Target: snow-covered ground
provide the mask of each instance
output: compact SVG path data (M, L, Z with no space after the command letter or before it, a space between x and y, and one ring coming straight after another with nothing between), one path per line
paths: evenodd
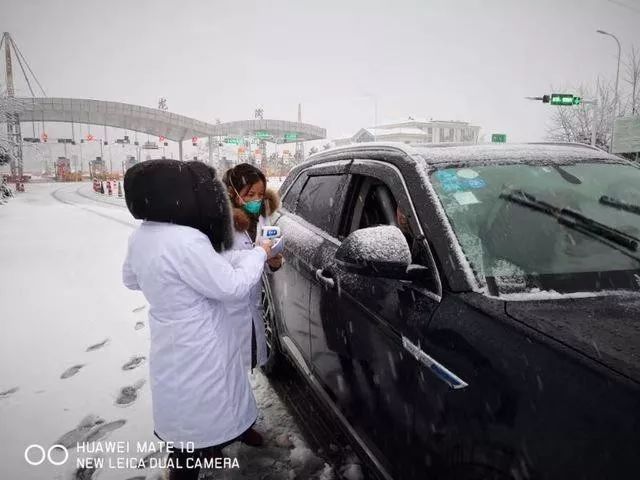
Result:
M0 205L0 263L3 280L0 287L0 478L6 479L160 479L160 468L131 469L101 468L93 474L76 472L77 459L94 456L144 458L137 450L137 442L159 443L153 432L147 365L149 342L146 301L141 293L128 290L121 285L121 266L128 237L138 222L131 217L121 198L95 195L90 184L32 184L5 205ZM224 450L228 456L237 458L240 468L222 471L204 471L201 478L248 479L332 479L344 474L344 478L360 478L359 467L354 461L335 468L329 465L306 445L298 427L265 377L255 372L251 379L261 412L257 427L265 436L267 445L258 449L235 443ZM69 460L59 467L46 462L35 467L25 462L25 448L36 443L47 449L55 443L83 441L99 441L103 446L111 442L126 442L131 448L128 454L104 455L78 454L74 448L69 449ZM62 459L62 450L53 451L53 461ZM39 453L33 450L31 458L39 459Z

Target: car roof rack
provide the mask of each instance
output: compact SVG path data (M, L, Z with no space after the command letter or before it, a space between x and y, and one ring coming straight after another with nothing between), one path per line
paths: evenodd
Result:
M486 144L477 143L475 144L459 142L447 142L445 143L414 143L404 144L411 147L416 148L437 148L450 147L471 146L484 145Z
M531 145L544 145L565 146L569 146L587 148L592 150L601 151L605 151L597 146L595 146L588 144L577 142L526 142L526 144Z
M537 145L560 146L569 146L582 148L586 148L607 153L606 151L598 147L583 143L575 142L524 142L500 144L501 143L478 143L474 144L457 142L448 142L446 143L420 144L416 143L410 143L409 146L416 148L434 148L457 147L464 146L468 147L494 145Z

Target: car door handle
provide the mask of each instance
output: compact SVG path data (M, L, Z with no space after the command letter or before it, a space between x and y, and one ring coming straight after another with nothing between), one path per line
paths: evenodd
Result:
M469 384L456 375L432 357L428 355L417 345L413 343L406 337L402 335L402 342L404 349L408 351L413 357L425 366L438 378L448 384L450 388L457 390L466 388Z
M315 273L316 279L325 286L332 289L335 288L335 281L327 271L322 269L317 269Z

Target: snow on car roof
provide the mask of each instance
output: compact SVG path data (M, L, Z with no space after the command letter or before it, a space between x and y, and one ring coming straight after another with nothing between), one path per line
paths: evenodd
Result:
M397 142L365 142L328 149L310 156L308 160L301 165L308 166L317 163L321 163L330 159L351 158L357 154L384 154L391 151L402 152L407 155L421 159L428 165L434 165L450 163L488 164L495 163L557 163L595 160L628 163L625 159L608 153L601 149L584 144L572 143L543 143L477 144L444 143L436 144L408 144Z
M570 161L581 161L598 160L624 162L625 160L599 149L586 145L578 144L525 143L521 144L486 144L443 146L433 146L413 145L412 147L428 164L457 163L482 164L503 162L544 163L560 163Z

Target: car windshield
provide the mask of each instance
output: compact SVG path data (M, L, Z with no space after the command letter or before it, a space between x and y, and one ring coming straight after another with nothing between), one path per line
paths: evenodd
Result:
M579 162L563 164L503 164L437 169L429 175L463 251L479 279L494 294L525 292L536 289L569 292L640 289L640 169L628 163Z

